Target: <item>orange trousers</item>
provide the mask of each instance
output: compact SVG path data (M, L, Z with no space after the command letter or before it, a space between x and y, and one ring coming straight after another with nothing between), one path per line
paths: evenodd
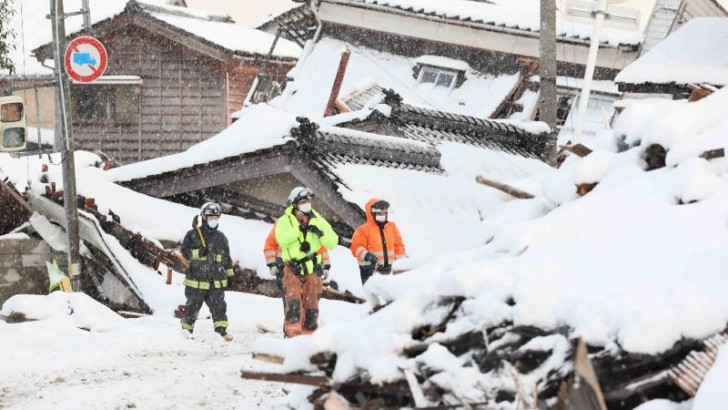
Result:
M318 303L323 287L323 281L321 277L315 274L301 275L295 273L289 264L285 264L283 272L284 308L284 335L287 337L293 337L302 334L309 334L318 328L318 320L319 310Z

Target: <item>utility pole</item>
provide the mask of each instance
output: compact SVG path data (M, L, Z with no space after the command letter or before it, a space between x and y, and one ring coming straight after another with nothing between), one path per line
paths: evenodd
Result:
M82 8L81 12L83 17L83 25L84 29L90 31L91 28L90 17L89 0L82 0Z
M539 72L540 80L539 95L540 109L539 114L540 120L546 122L552 130L552 136L554 139L549 143L547 157L547 162L554 166L556 162L557 143L556 139L557 113L557 100L556 81L557 71L556 48L556 4L555 0L541 0L540 5L540 57Z
M72 131L72 125L68 116L70 109L70 90L68 77L63 65L66 45L65 24L65 17L63 5L63 0L50 0L50 13L52 25L55 68L57 113L59 113L57 120L60 126L61 133L60 137L61 143L60 147L63 179L64 204L66 215L66 228L68 243L68 270L72 286L75 291L81 291L81 273L79 235L74 154Z

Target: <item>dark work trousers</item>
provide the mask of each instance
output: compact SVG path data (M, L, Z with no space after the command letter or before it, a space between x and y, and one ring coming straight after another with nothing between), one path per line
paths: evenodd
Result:
M186 286L185 289L185 295L187 299L185 307L185 313L182 321L187 324L193 327L203 303L207 304L213 319L213 325L216 331L223 334L228 326L226 312L226 303L224 299L225 294L224 289L216 289L202 290Z

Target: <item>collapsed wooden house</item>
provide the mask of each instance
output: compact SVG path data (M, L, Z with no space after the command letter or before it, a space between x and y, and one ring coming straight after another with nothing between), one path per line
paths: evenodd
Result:
M362 166L367 169L387 171L390 179L396 180L399 171L436 175L445 175L437 145L444 143L455 143L491 162L510 165L510 161L532 161L546 167L541 158L550 140L547 127L540 123L524 129L513 123L489 121L401 104L394 93L381 110L364 111L359 120L344 120L336 127L321 127L305 118L299 118L298 125L266 147L248 150L230 157L221 153L193 165L184 165L194 153L185 153L169 157L158 171L144 171L155 167L161 160L122 167L109 171L112 179L123 185L139 192L192 206L198 206L212 199L223 204L226 212L246 218L261 219L271 222L282 213L287 195L294 186L303 185L312 188L317 195L313 204L333 225L341 237L348 238L356 227L366 220L361 205L345 195L358 192L356 176L341 170L347 167ZM377 193L376 181L367 181L367 189Z
M703 340L683 339L664 352L653 355L628 353L614 346L588 346L580 339L570 336L568 327L545 329L505 321L480 329L463 326L467 321L464 305L473 301L463 297L444 297L428 306L423 313L426 323L411 330L412 342L396 351L397 359L404 364L399 377L383 382L373 382L364 369L345 380L339 380L335 375L338 357L335 351L309 351L308 370L292 373L241 371L241 378L307 385L314 388L308 398L315 408L390 408L498 408L508 406L525 409L596 410L617 409L632 409L644 402L656 398L682 401L694 396L698 386L715 359L718 349L728 341L728 331ZM450 358L458 369L431 364L428 355ZM268 354L255 354L260 360L283 364L286 358ZM479 391L478 397L465 397L463 393L469 385ZM507 303L512 306L519 302L511 298ZM462 372L463 377L456 378L455 372Z

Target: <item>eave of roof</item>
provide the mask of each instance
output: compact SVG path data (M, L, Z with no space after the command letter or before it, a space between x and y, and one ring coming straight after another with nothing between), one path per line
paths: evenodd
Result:
M527 28L511 27L504 24L500 24L479 20L452 18L441 13L418 11L411 7L405 7L397 5L383 4L379 4L376 2L367 2L356 0L319 0L329 3L355 8L380 11L418 18L436 21L447 24L470 27L487 31L506 33L526 37L540 38L539 31ZM562 35L557 33L557 42L590 46L590 38L576 35L570 36ZM602 39L599 47L608 48L618 48L630 51L635 51L638 49L640 42L612 44L608 41Z

